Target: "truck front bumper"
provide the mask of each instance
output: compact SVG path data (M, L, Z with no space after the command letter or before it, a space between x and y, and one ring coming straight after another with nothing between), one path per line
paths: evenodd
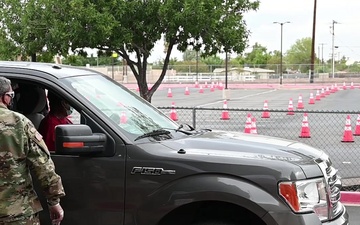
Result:
M338 217L333 220L325 222L322 223L319 219L314 213L308 214L295 214L291 212L280 212L282 213L274 212L270 212L266 214L263 218L263 219L267 225L322 225L349 225L349 219L348 214L346 208L342 204L342 208L343 208L342 212Z

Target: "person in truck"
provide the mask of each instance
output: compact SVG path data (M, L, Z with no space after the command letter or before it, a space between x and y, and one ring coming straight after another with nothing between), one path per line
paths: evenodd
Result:
M72 112L73 110L71 106L67 102L51 92L48 93L49 106L50 110L49 112L41 122L39 126L39 131L40 133L43 137L46 144L47 145L50 152L55 152L55 128L57 125L66 124L72 124L72 123L68 118L68 117Z

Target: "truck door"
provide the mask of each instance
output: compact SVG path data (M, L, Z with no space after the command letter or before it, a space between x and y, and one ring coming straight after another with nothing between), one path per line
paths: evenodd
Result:
M106 135L106 143L104 152L100 154L92 154L84 155L74 154L62 155L55 152L51 152L51 157L55 164L57 173L61 176L66 195L65 197L61 199L61 204L65 212L65 216L62 225L86 225L90 224L95 225L120 225L124 224L124 184L126 147L116 133L110 128L108 123L99 120L96 115L79 101L68 93L64 88L60 88L56 82L51 83L47 80L34 76L27 76L25 80L14 74L8 76L14 83L19 84L21 83L20 87L24 87L28 84L40 87L44 90L51 90L58 94L67 101L75 109L70 118L75 124L82 124L88 126L93 133L98 133ZM39 196L44 209L40 214L41 224L51 224L46 202L38 183L34 181L36 190Z

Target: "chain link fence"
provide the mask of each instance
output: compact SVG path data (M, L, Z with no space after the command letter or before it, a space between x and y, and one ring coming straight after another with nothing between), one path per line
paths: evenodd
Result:
M220 108L198 108L176 107L175 110L178 119L176 123L183 124L188 124L197 129L203 129L207 128L215 130L220 130L244 132L246 121L249 114L256 119L256 125L257 135L265 135L283 138L301 142L323 150L330 156L335 167L339 170L339 174L343 179L343 184L346 190L355 190L359 189L360 181L360 136L355 135L354 132L359 129L359 118L360 112L345 112L323 111L306 111L309 129L308 138L300 138L304 128L303 124L305 111L298 110L294 110L294 115L288 115L288 110L267 110L271 118L261 118L264 112L263 109L248 109L230 108L226 109ZM170 117L171 107L157 107L164 113ZM228 115L228 120L224 119L223 115ZM351 127L351 131L344 132ZM350 126L345 125L350 122ZM349 116L350 120L346 121Z

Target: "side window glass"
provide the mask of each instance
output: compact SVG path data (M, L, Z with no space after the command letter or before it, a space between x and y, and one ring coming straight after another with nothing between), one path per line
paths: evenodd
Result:
M79 112L72 106L70 104L71 109L71 113L67 118L74 124L80 124L81 122L80 117L81 117ZM51 108L50 110L50 104L48 98L47 99L47 107L50 112ZM47 89L45 90L47 97L48 95L48 90Z
M74 109L73 108L73 112L68 116L68 119L74 124L81 124L80 120L80 116L81 117L79 112Z

